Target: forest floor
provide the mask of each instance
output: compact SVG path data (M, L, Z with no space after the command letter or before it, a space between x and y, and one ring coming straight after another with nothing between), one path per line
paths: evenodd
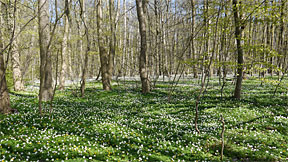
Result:
M79 91L72 86L63 91L57 91L53 105L53 114L46 113L41 117L38 112L38 106L37 91L11 93L11 101L12 107L18 109L19 113L5 116L0 115L0 161L8 161L12 160L19 161L59 161L63 160L74 161L150 161L176 161L180 160L189 161L199 160L214 161L220 161L221 137L222 124L219 120L223 114L226 129L224 134L225 138L224 160L228 161L288 161L288 155L288 80L284 80L276 94L273 94L277 80L271 78L262 80L252 77L243 82L242 100L236 100L231 98L234 86L229 82L225 85L222 98L220 92L221 88L216 78L210 80L207 91L201 99L199 107L199 129L202 133L198 135L194 128L195 102L200 88L196 80L188 81L182 81L171 94L170 100L169 98L171 83L167 82L158 82L150 94L144 95L140 93L140 83L134 81L122 82L114 82L113 90L109 92L101 91L101 82L89 82L84 99L79 97ZM50 105L44 102L44 109L47 113Z

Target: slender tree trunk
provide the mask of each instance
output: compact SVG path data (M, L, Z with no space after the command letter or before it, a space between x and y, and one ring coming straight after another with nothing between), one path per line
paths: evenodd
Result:
M84 56L83 51L83 40L81 37L77 42L77 46L79 50L79 52L80 53L76 54L77 61L78 60L77 62L79 62L77 70L78 74L77 72L77 77L80 77L81 79L81 74L83 73L83 69L84 59L83 54ZM78 20L79 25L78 30L78 35L81 36L83 35L83 26L81 22L81 18L80 20Z
M226 34L225 30L221 30L220 42L219 57L219 82L221 86L221 80L223 81L222 84L221 92L221 96L222 98L223 91L224 85L225 87L226 79L226 75L224 75L225 71L224 69L226 69L225 66L226 66L224 62L225 58L226 49L225 51L226 41L227 43L226 38ZM224 9L224 21L226 21L227 16L226 11L227 13L225 6ZM226 23L224 23L221 25L222 29L226 29L227 27L226 28ZM222 75L223 73L223 77L222 79Z
M48 46L50 38L49 21L49 1L47 0L39 0L38 3L38 8L39 32L39 36L40 56L40 84L39 99L45 101L50 101L52 97L53 92L52 81L52 72L51 55L49 51L48 50Z
M263 23L263 27L262 40L261 44L263 45L264 51L262 55L261 54L261 59L260 61L262 62L261 67L261 69L259 73L262 78L266 77L265 76L266 70L265 71L266 65L265 66L266 62L266 55L269 53L265 52L268 50L266 50L270 43L268 42L270 41L269 38L269 22L267 16L264 15L263 18L266 23ZM269 2L265 1L265 6L264 13L267 13L268 3ZM244 78L246 77L244 76L243 76ZM263 83L262 81L261 84Z
M285 59L284 52L284 43L285 31L284 33L285 29L285 24L284 20L285 14L285 6L286 0L281 0L280 13L280 25L279 29L280 31L279 30L278 45L278 53L283 56L284 56ZM283 64L281 60L281 58L279 55L277 59L278 68L280 69L282 69ZM280 78L281 72L281 70L280 70L278 74L279 79Z
M206 81L202 81L207 77L205 76L207 73L208 77L210 77L211 73L210 69L206 69L208 68L208 64L210 55L210 38L209 34L210 34L209 30L210 26L209 13L209 0L203 1L205 10L204 17L204 21L203 19L206 29L205 27L205 31L203 35L205 40L204 48L203 53L204 56L202 62L202 73L201 82L205 82Z
M84 97L85 93L86 79L86 77L88 69L88 60L89 56L88 55L90 51L90 47L89 32L86 20L86 13L85 0L81 0L83 1L80 1L81 5L81 19L84 26L86 39L86 45L87 43L84 59L84 64L82 69L81 82L81 88L80 86L81 93L81 97Z
M127 32L126 49L126 54L127 52L126 57L127 55L126 60L126 66L125 70L127 70L127 76L130 76L131 72L131 60L130 62L131 58L131 51L132 51L130 47L131 45L131 38L130 40L132 33L131 35L130 28L126 23ZM130 10L129 12L127 11L126 10L127 15L126 16L126 21L128 21L131 14L130 15ZM130 3L130 0L127 1L129 6Z
M233 5L233 10L235 26L235 36L237 48L237 77L235 89L234 94L234 98L239 99L240 99L241 95L241 91L243 76L243 68L244 58L242 46L242 41L241 16L239 13L239 9L241 8L241 3L238 2L238 0L234 0L232 1Z
M67 65L69 57L68 51L68 47L69 29L69 19L68 21L69 15L69 11L68 7L69 7L70 0L66 0L65 3L65 13L66 11L64 18L64 30L62 46L62 54L61 56L62 60L60 76L59 89L64 89L64 88L66 77L68 73L68 67Z
M271 35L270 26L269 18L267 18L266 21L267 21L266 24L266 45L265 45L268 50L270 46L270 39L271 41L270 37L271 37L270 33ZM264 61L267 62L269 61L269 52L265 52ZM266 69L264 72L263 70L263 75L261 76L265 77L265 74L268 72L269 72L269 70L267 71ZM268 67L271 66L273 65L268 65ZM268 12L267 9L266 12ZM267 51L266 49L265 51Z
M109 46L108 69L108 75L110 82L113 74L113 67L114 59L116 51L116 20L117 10L115 15L115 11L114 0L109 0L109 10L110 26L110 30L111 34L110 39Z
M270 28L271 32L270 43L270 49L272 50L274 47L274 43L275 31L275 27L274 23L271 23ZM273 64L274 56L270 56L269 62L270 64L269 72L271 75L272 77L273 75ZM272 7L274 7L275 3L275 1L272 1L271 4ZM272 18L272 21L274 21L274 18ZM274 12L274 9L273 10Z
M209 66L208 68L208 62L211 60L209 60L211 56L211 53L210 48L211 50L210 44L211 40L210 35L211 34L210 31L210 20L209 15L210 5L209 7L210 1L208 0L206 0L205 3L206 8L205 12L206 20L205 22L206 26L205 37L206 42L205 40L205 46L207 54L206 58L205 59L207 63L207 65L205 62L205 70L206 68L205 72L205 74L207 70L207 74L208 76L206 77L210 78L213 73L213 72Z
M131 52L127 52L130 54L130 57L127 58L130 58L131 61L129 63L129 69L128 67L129 71L129 75L131 78L134 74L134 69L135 71L134 66L135 65L134 62L135 62L134 59L134 53L135 49L133 48L134 36L132 33L128 35L130 36L129 42L130 46L130 50L129 51Z
M32 61L31 65L26 65L24 66L25 68L26 69L30 68L28 67L31 66L31 80L33 84L34 82L34 77L35 79L34 72L37 58L34 57L32 57L38 53L34 51L36 50L32 50L35 48L36 40L35 42L36 38L36 33L33 33L31 36L30 45L29 43L30 47L28 51L28 55L29 54L26 59L28 60L31 59L31 63ZM37 31L37 25L35 25L37 24L33 25L33 30L36 31ZM23 70L22 72L23 72L22 76L25 76L26 72L28 72L28 70Z
M169 77L170 80L170 76L171 72L175 69L170 69L169 66L170 64L170 67L174 67L174 54L169 52L167 44L167 30L166 25L167 25L164 21L168 19L168 18L167 14L169 10L169 6L166 5L166 9L165 7L160 7L160 10L162 10L165 12L160 12L160 16L161 18L160 22L161 26L161 37L163 38L162 42L163 42L162 46L162 50L161 52L163 57L163 61L165 60L164 64L163 62L164 67L165 75ZM160 4L162 5L162 0L160 0ZM171 60L171 61L168 60L170 56Z
M196 13L195 8L195 0L191 0L192 17L191 32L193 35L191 36L194 36L194 30ZM196 61L196 57L195 46L194 39L192 39L191 42L191 49L192 57L193 61ZM195 64L193 64L192 67L193 71L193 74L194 78L198 78L198 76L197 69Z
M67 72L69 77L71 77L68 79L71 79L75 77L75 71L73 70L74 64L72 61L73 59L72 45L73 44L68 42L67 47L68 50L66 51L68 52L67 55L68 58L67 59L68 66L67 70L68 70ZM71 40L71 36L70 32L71 34L71 29L70 27L68 34L68 38L66 39Z
M126 50L127 46L127 21L126 0L123 0L123 5L124 19L123 17L124 21L124 27L123 32L124 30L123 39L123 47L122 62L121 70L123 70L122 76L123 75L125 78L126 74L126 70L127 72L126 68L127 68L126 66L128 62L126 59L128 59L126 55L127 53L127 48Z
M147 17L146 5L147 1L145 0L136 0L137 16L138 16L139 28L141 39L141 45L139 61L139 70L142 86L142 93L149 93L150 91L150 85L149 78L147 70L147 58L146 54L147 48L146 31L147 21L146 23Z
M155 54L155 72L157 76L156 76L157 78L160 74L161 76L161 55L159 51L161 48L159 40L160 33L159 28L159 22L158 5L159 1L158 0L154 0L154 6L155 22L155 28L156 32L155 36L154 40L155 38L155 50L154 48Z

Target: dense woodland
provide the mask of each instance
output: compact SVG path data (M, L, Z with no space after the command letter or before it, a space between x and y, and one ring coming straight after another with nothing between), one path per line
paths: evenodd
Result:
M190 161L196 160L275 161L288 160L287 148L288 106L287 98L288 82L287 78L288 72L288 0L63 0L0 0L0 115L0 159L21 161L42 160L49 161L75 159L90 159L114 161L170 161L179 160ZM25 134L40 135L31 143ZM262 136L264 141L253 139L257 134ZM54 140L55 148L46 143ZM63 150L55 149L63 145ZM42 134L49 136L46 140ZM274 149L271 154L270 147Z

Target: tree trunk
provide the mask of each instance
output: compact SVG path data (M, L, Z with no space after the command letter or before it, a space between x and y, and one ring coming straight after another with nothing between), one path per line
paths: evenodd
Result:
M16 39L12 42L11 47L12 45L11 52L11 59L13 75L14 90L16 91L20 91L24 89L24 87L21 69L20 66L20 55L18 49L17 39ZM11 36L12 34L13 36L13 32L18 32L19 30L18 26L15 24L13 23L16 23L17 15L17 13L16 12L14 16L13 14L14 6L13 8L12 3L8 3L5 5L6 14L7 14L6 18L7 26L7 30Z
M0 53L0 113L3 114L7 114L11 113L12 109L10 107L10 99L7 86L5 74L5 67L3 53ZM1 52L4 46L3 44L2 33L0 29L0 31L0 50ZM2 27L2 16L1 16L0 17L0 24ZM1 10L1 2L0 4L0 8ZM3 13L0 11L1 15L2 15Z
M81 8L81 16L82 22L84 26L86 39L86 44L87 44L85 53L84 62L81 78L81 88L80 86L81 93L81 97L84 97L86 81L86 77L88 69L88 55L90 51L90 47L89 32L86 21L86 15L85 0L83 0L79 3L82 3Z
M3 54L0 54L0 85L0 113L4 114L8 114L10 113L12 109L10 107L10 99L8 91L6 79L5 74L5 68ZM1 45L3 43L1 42L0 42Z
M282 69L283 63L281 63L281 54L285 58L284 54L284 50L285 32L284 33L285 29L285 24L284 20L285 16L285 8L286 4L285 6L286 1L285 0L281 0L280 13L280 24L279 29L278 46L278 54L279 52L280 56L278 56L277 60L278 68L283 70L285 69ZM280 77L281 71L282 70L280 70L278 74L279 78Z
M128 57L126 56L127 54L127 15L126 11L127 13L126 6L126 0L123 0L123 4L124 16L124 27L123 31L124 29L123 43L123 47L122 62L121 70L123 70L123 73L122 73L124 77L125 78L127 70L128 60L127 61Z
M14 42L13 40L12 46L11 57L12 61L11 62L12 64L13 74L14 90L16 91L20 91L24 89L24 86L22 74L20 66L20 55L18 51L17 46L16 39Z
M196 15L195 6L195 0L191 0L192 16L192 20L191 29L192 37L194 36L195 20ZM193 59L193 61L196 61L196 57L195 46L194 39L192 39L191 42L191 51ZM196 64L193 64L192 66L193 72L193 76L194 78L198 78L197 67L196 69Z
M160 50L161 50L160 33L160 28L159 24L160 26L159 20L160 22L159 10L161 10L157 7L161 6L159 4L159 0L154 0L154 6L155 24L154 28L156 28L153 30L157 30L154 32L156 32L155 36L154 40L155 38L155 50L154 48L155 52L154 51L155 55L155 60L154 58L155 66L155 71L154 76L156 72L156 78L157 78L162 74L161 71L161 55Z
M14 40L12 44L11 57L12 61L10 62L12 63L13 75L14 89L15 91L19 91L24 90L24 86L22 73L20 65L20 54L18 50L17 40L18 39ZM16 28L18 28L17 25Z
M146 15L146 5L147 1L145 0L136 0L137 13L139 25L139 29L141 38L141 45L139 61L139 70L142 86L142 93L149 93L150 91L150 85L149 78L147 70L147 60L146 53L147 49L146 30L146 24L147 26L146 20L147 16Z
M109 49L109 53L108 70L109 80L111 80L113 71L114 60L116 49L116 17L118 12L116 10L116 15L115 13L114 0L109 0L109 9L110 27L110 31L111 33L110 38Z
M68 21L69 15L69 6L70 0L66 0L68 1L65 1L65 7L64 24L64 30L62 46L62 54L61 56L62 60L60 76L59 89L64 89L66 77L68 73L68 67L67 65L69 57L68 51L68 47L69 29L69 19Z
M244 59L242 45L241 40L242 42L242 37L241 20L241 15L239 15L239 8L241 7L241 3L238 3L238 0L233 0L233 10L235 25L235 36L237 48L237 77L235 89L234 94L234 98L239 99L240 99L241 95L241 91L243 76L243 67Z
M40 84L39 99L43 101L50 101L52 98L53 91L52 82L52 72L51 55L48 49L49 49L48 46L50 38L49 21L49 1L47 0L39 0L38 3L38 8L39 32L39 36L40 56Z
M270 50L274 49L274 43L275 31L275 27L274 23L271 23L270 27L271 35L270 39L270 43L269 47L270 45ZM272 77L273 75L273 64L274 56L271 56L269 60L270 65L269 72L271 75ZM272 1L271 4L272 7L274 7L275 3L275 1ZM272 18L272 20L273 22L275 18ZM273 10L274 12L274 9Z
M105 45L104 41L102 21L103 18L102 13L102 0L99 0L97 6L97 27L98 43L100 56L101 68L102 81L103 89L106 90L111 90L111 78L109 75L109 69L110 59L109 55L106 50L104 46ZM113 65L113 62L112 63Z

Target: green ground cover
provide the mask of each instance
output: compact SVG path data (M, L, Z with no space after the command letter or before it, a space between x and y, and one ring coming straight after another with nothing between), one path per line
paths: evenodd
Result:
M170 102L168 102L169 90L169 82L159 82L151 94L143 95L135 82L127 82L124 87L124 82L119 82L113 86L114 90L110 92L100 91L100 83L89 83L84 99L79 97L73 88L57 92L53 105L53 115L46 114L42 117L39 116L36 92L15 93L11 94L12 107L18 109L19 113L0 117L0 161L38 161L59 161L63 160L74 161L83 161L87 160L96 161L175 161L179 160L190 161L198 160L203 161L220 161L221 140L220 135L221 129L220 114L224 117L226 122L224 160L228 161L288 161L288 105L287 80L282 85L274 96L275 85L266 80L262 85L260 80L252 78L243 82L243 97L240 101L230 98L234 86L229 82L224 89L224 94L221 99L220 91L221 87L217 83L217 79L210 81L210 85L201 101L199 108L200 112L199 127L201 134L197 134L194 129L195 101L199 88L197 81L181 82L173 93ZM46 111L50 108L45 105Z

